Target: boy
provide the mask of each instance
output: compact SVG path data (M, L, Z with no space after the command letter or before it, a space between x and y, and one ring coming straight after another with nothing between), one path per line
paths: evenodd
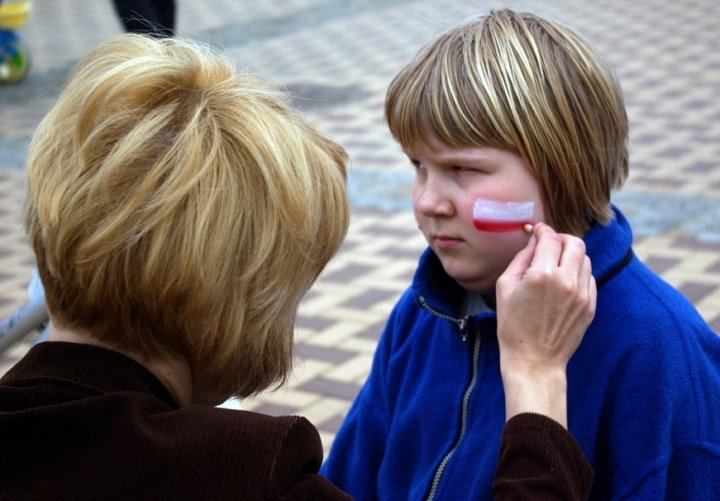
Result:
M610 190L621 187L628 173L627 122L621 91L612 71L575 33L560 25L531 15L497 11L447 32L422 51L391 83L385 104L389 126L417 171L412 193L415 218L430 247L421 257L413 282L394 308L378 346L370 374L338 434L322 473L357 499L491 499L491 482L498 454L498 436L505 420L494 307L496 280L528 239L521 227L494 233L473 218L473 206L513 204L528 208L527 223L544 221L559 231L583 237L598 286L597 314L568 368L568 424L596 471L590 498L709 499L720 494L720 341L685 298L656 276L632 254L632 232L623 214L610 204Z

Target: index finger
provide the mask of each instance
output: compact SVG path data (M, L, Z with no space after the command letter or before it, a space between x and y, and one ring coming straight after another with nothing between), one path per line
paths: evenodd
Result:
M563 239L549 226L539 222L534 229L534 234L537 239L534 256L530 267L543 271L548 271L558 268L563 250Z
M579 238L569 235L559 235L563 242L563 248L560 260L560 267L568 268L570 267L579 269L582 267L582 263L586 255L586 250L585 243Z

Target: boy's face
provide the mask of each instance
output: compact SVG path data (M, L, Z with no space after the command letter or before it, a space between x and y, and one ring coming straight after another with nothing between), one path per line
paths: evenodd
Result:
M473 224L473 205L478 198L500 202L531 202L535 205L531 222L546 221L539 184L530 172L522 158L511 151L490 147L468 148L452 148L445 145L432 135L426 135L425 142L404 150L417 170L413 188L413 209L418 226L441 262L446 272L467 290L484 294L494 293L495 283L517 252L527 244L529 236L521 230L505 232L487 232L477 230Z

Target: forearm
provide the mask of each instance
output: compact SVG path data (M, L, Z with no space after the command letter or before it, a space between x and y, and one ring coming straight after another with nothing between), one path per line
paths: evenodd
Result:
M506 421L519 414L528 412L546 415L567 428L567 378L564 368L544 367L518 361L501 360L501 370L505 394L506 410Z

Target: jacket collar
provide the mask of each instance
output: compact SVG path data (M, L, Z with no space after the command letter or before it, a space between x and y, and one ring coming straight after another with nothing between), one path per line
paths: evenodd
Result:
M161 399L174 408L179 406L163 384L149 371L133 359L114 351L99 347L83 344L55 341L38 343L13 367L1 379L2 384L41 379L54 379L74 384L96 394L127 391L149 393Z

